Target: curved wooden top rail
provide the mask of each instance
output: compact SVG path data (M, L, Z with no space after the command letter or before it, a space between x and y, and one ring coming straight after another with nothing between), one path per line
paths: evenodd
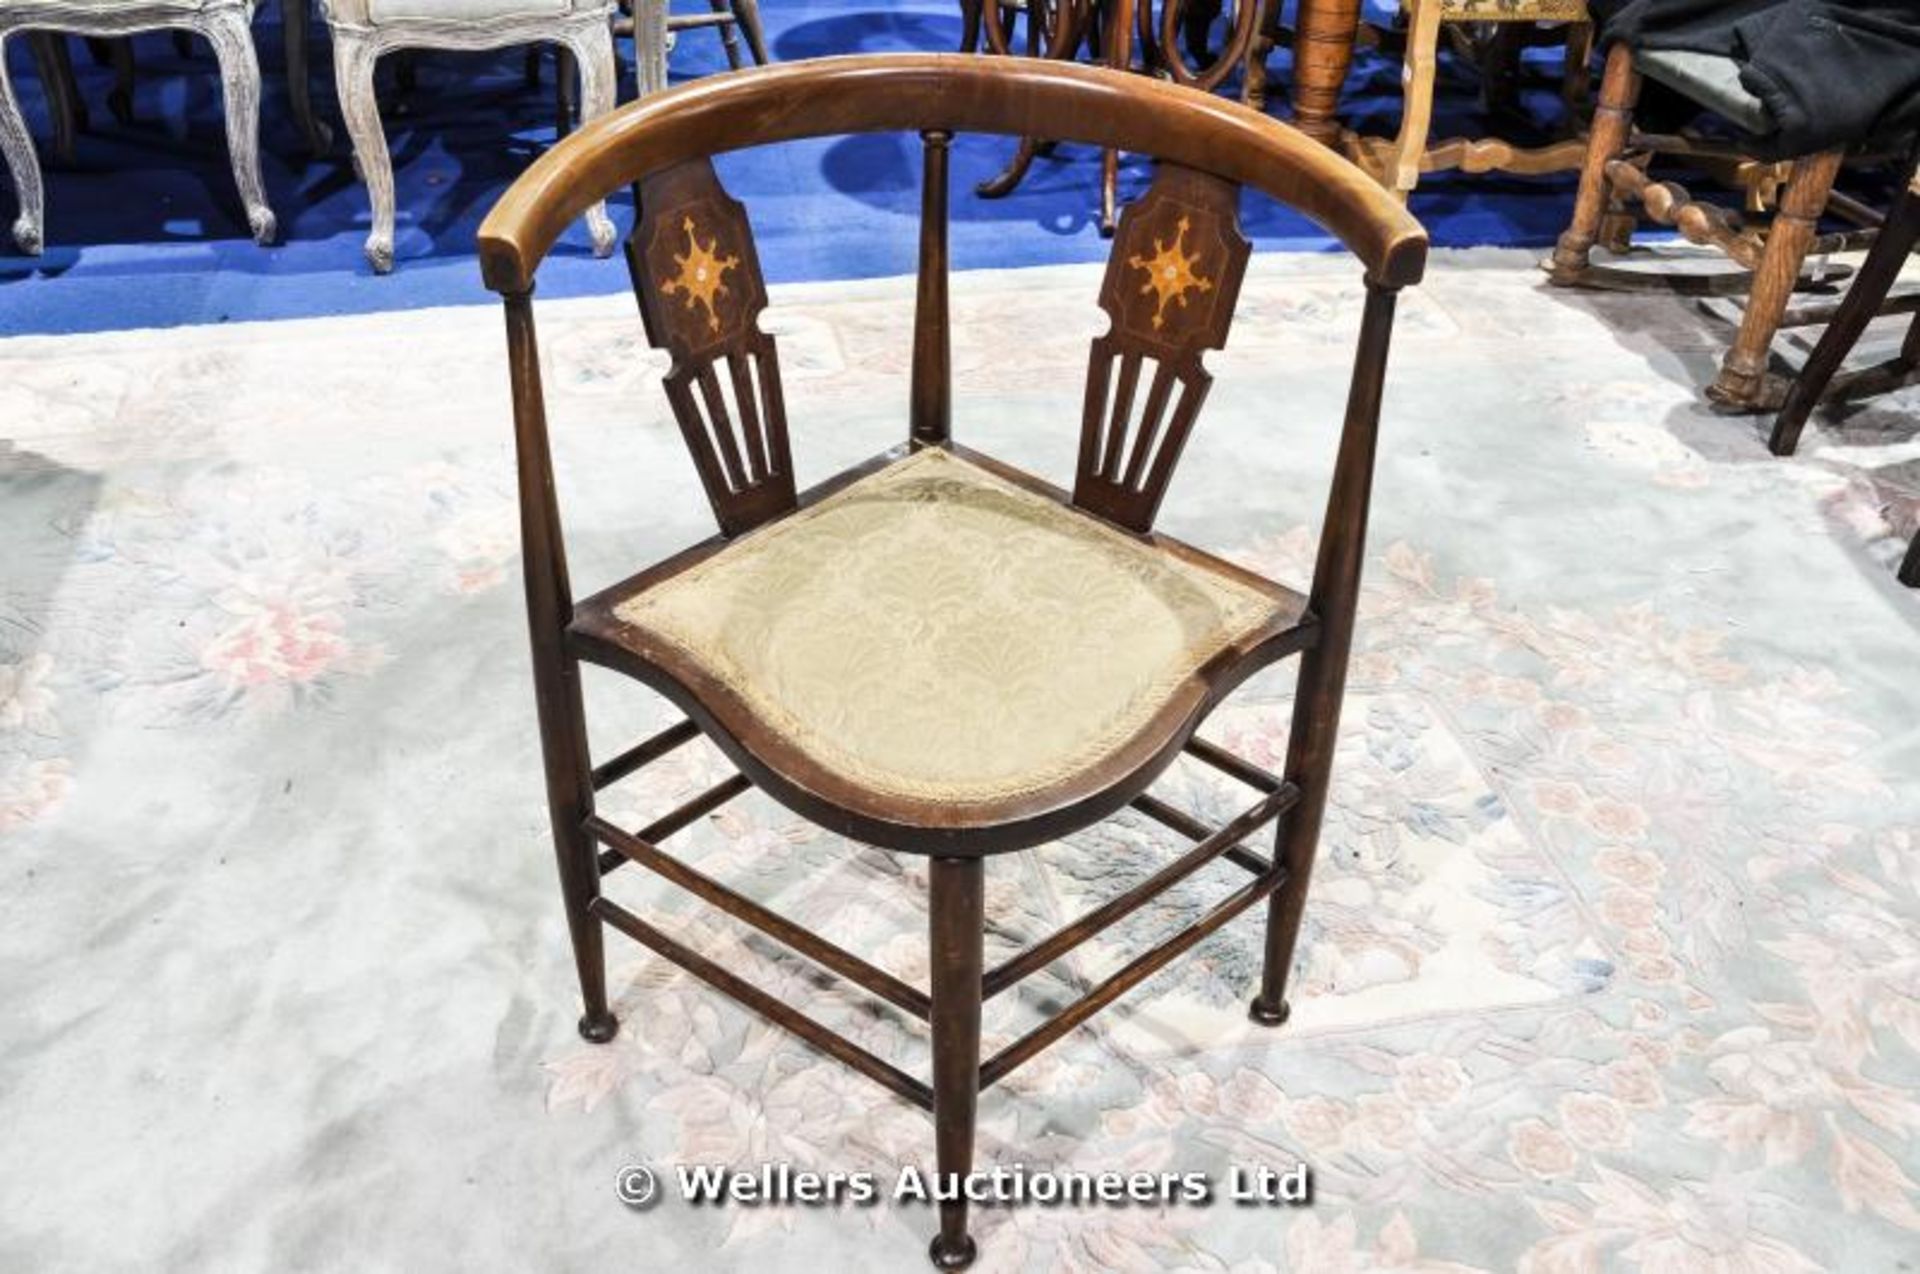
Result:
M961 54L906 54L816 59L716 76L635 102L578 130L537 160L504 194L481 225L478 238L484 282L498 293L524 293L557 235L592 204L647 173L701 156L786 140L861 132L939 129L1070 140L1144 153L1257 188L1324 225L1363 261L1372 282L1394 288L1415 284L1423 273L1428 236L1402 206L1357 168L1289 126L1217 97L1136 75L1067 63Z

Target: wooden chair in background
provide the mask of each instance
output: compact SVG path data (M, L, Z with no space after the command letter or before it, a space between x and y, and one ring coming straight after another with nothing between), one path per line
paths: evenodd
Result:
M1532 175L1579 169L1586 150L1585 139L1572 135L1539 148L1520 147L1500 138L1457 138L1429 146L1442 29L1471 23L1498 27L1503 33L1524 24L1558 23L1566 44L1562 97L1575 133L1588 88L1594 31L1585 0L1405 0L1406 25L1402 120L1395 138L1369 137L1345 131L1342 140L1351 159L1403 199L1417 186L1421 172L1457 169L1474 174L1495 171ZM1483 51L1483 72L1496 75L1509 57L1517 61L1519 44L1497 34Z
M1721 314L1737 323L1737 332L1706 395L1718 405L1743 412L1777 408L1786 383L1769 372L1774 337L1782 326L1825 321L1827 306L1789 316L1788 306L1807 259L1871 242L1872 230L1818 233L1822 213L1833 212L1870 228L1878 216L1832 189L1847 150L1838 148L1777 163L1755 160L1775 126L1765 104L1742 88L1732 59L1675 51L1637 52L1620 42L1609 53L1570 226L1560 237L1546 268L1554 285L1687 291L1707 295L1745 291L1745 305ZM1595 246L1626 252L1634 225L1633 202L1658 223L1675 228L1689 241L1721 250L1744 271L1666 275L1593 263ZM1741 135L1729 143L1713 143L1682 135L1650 135L1634 129L1634 114L1643 76L1656 80L1730 123ZM1684 186L1651 178L1648 165L1660 155L1682 156L1692 164L1718 163L1742 174L1748 197L1746 212L1777 203L1766 226L1748 222L1746 215L1695 199ZM1845 278L1846 270L1835 270L1827 278Z
M528 611L552 830L590 1041L611 1039L602 932L616 929L934 1115L938 1172L970 1170L978 1095L1241 912L1266 903L1265 961L1251 1015L1278 1025L1325 805L1357 600L1381 395L1396 293L1423 273L1427 238L1400 206L1352 166L1283 125L1201 93L1110 70L1028 59L907 55L818 59L693 84L642 100L580 131L536 162L490 212L478 236L485 280L505 301ZM952 439L947 281L948 159L953 135L967 130L1013 137L1034 134L1159 156L1155 181L1122 217L1099 297L1112 328L1092 343L1073 485L1069 493ZM721 186L708 157L743 147L869 131L918 131L924 142L920 262L905 442L806 492L797 490L776 343L757 324L766 298L746 212ZM1241 182L1316 217L1361 258L1367 295L1317 562L1305 596L1151 530L1211 381L1202 356L1225 341L1249 249L1236 219ZM561 531L531 298L537 267L565 224L631 182L644 210L627 255L648 337L672 357L665 387L720 534L576 603ZM931 986L914 987L666 852L660 842L750 787L844 837L929 859ZM601 878L631 861L655 872L931 1027L931 1083L744 980L601 893ZM1149 877L994 968L983 959L986 860L1072 834L1130 806L1197 842ZM990 1057L979 1057L982 1005L1218 858L1242 866L1250 878L1210 911ZM1252 671L1301 655L1285 772L1267 772L1195 734L1212 709ZM636 832L596 812L596 793L704 734L739 772ZM596 765L588 752L580 674L583 661L625 673L661 693L687 718ZM1183 752L1248 786L1251 804L1212 828L1147 791ZM943 1203L930 1255L940 1268L963 1268L975 1255L962 1200ZM1242 843L1271 822L1279 828L1271 859Z

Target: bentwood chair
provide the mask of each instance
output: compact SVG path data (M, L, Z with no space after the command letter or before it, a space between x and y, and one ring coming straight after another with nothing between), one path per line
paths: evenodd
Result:
M1246 108L1167 83L1080 65L953 55L825 58L709 79L643 100L585 127L537 161L496 205L479 231L484 280L505 299L528 611L551 822L585 1010L578 1028L592 1042L612 1039L601 935L611 926L933 1114L939 1173L970 1171L977 1095L1243 911L1267 903L1264 967L1251 1015L1278 1025L1325 803L1354 619L1394 297L1424 270L1426 235L1392 197L1331 151ZM948 155L954 133L1053 137L1159 156L1158 175L1121 221L1098 297L1112 328L1092 342L1071 492L968 448L951 438L947 292ZM801 138L899 129L924 137L920 262L906 440L811 490L797 491L776 342L757 325L767 298L745 209L720 186L710 155ZM1366 300L1317 562L1305 596L1151 529L1210 384L1202 355L1225 342L1249 251L1236 217L1242 183L1315 217L1365 266ZM556 501L531 297L537 268L562 227L589 205L635 182L642 214L627 255L647 336L672 356L664 386L720 533L576 603ZM749 787L849 839L930 859L930 989L908 984L667 853L660 842ZM600 893L602 875L637 862L931 1026L931 1083L911 1075L676 940ZM1198 841L1151 876L998 966L983 967L984 876L989 860L1085 829L1130 805ZM1251 878L1201 918L990 1058L979 1058L981 1005L1217 858L1245 867ZM1294 654L1301 658L1286 771L1272 774L1195 735L1208 713L1251 672ZM596 793L703 733L739 772L637 832L596 812ZM687 719L596 765L587 748L579 668L584 661L628 674L667 697ZM1146 794L1148 786L1183 751L1248 785L1252 803L1218 828ZM933 1262L953 1270L973 1259L964 1198L942 1204ZM1270 822L1279 826L1271 859L1242 844Z

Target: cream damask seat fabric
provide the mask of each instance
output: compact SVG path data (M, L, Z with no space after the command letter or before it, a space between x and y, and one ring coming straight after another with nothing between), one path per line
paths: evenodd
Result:
M1198 554L1182 555L1128 534L940 449L922 450L742 539L614 608L614 618L645 636L670 644L818 765L873 792L960 804L992 802L1041 788L1096 764L1145 728L1179 683L1236 640L1298 614L1298 597L1273 585L1271 593Z

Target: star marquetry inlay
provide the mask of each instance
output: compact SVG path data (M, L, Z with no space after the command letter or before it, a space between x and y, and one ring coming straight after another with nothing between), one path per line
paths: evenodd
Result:
M695 223L691 216L684 216L681 225L688 242L688 253L673 255L679 270L677 277L664 281L661 288L664 295L683 295L688 309L706 308L709 330L719 331L721 324L713 303L720 296L730 291L722 280L725 273L739 264L737 256L719 256L716 251L718 240L716 235L703 246L697 237Z
M1129 257L1128 266L1146 272L1147 280L1140 288L1140 294L1153 293L1158 298L1151 326L1158 331L1162 326L1168 303L1176 303L1184 310L1189 292L1205 293L1212 290L1213 281L1197 273L1198 253L1190 254L1185 250L1185 239L1190 227L1189 218L1183 214L1178 222L1176 239L1170 244L1156 237L1154 241L1155 256L1148 258L1136 253Z

